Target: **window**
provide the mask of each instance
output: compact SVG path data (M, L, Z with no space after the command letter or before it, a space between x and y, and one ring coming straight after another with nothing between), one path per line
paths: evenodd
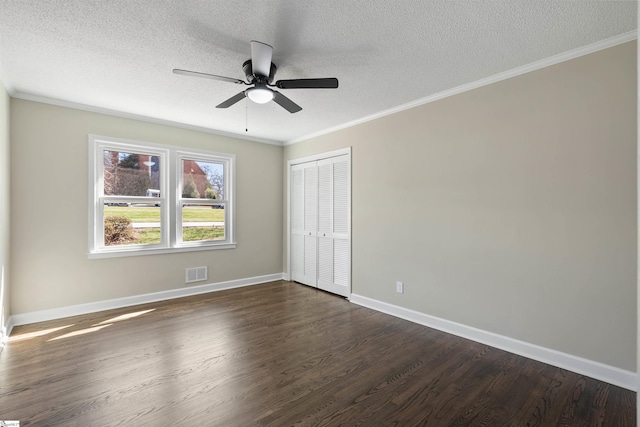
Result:
M178 229L178 241L184 244L191 242L214 241L225 241L225 215L227 211L225 199L225 166L224 162L213 156L194 156L187 152L178 154L180 176L179 221L181 225Z
M139 255L181 251L235 248L233 221L233 172L236 158L232 155L185 149L148 143L89 136L90 221L89 240L91 257Z

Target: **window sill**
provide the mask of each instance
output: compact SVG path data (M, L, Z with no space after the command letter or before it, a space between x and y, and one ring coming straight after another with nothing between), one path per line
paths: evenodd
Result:
M226 243L224 244L188 247L170 248L136 249L134 250L108 251L92 252L88 253L88 258L91 259L114 258L134 256L157 255L175 253L202 251L216 250L231 249L235 249L237 245L236 243Z

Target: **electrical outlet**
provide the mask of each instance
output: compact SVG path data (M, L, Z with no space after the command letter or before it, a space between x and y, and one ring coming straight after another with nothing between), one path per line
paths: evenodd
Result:
M403 282L396 282L396 292L400 294L403 294L404 290L404 287Z

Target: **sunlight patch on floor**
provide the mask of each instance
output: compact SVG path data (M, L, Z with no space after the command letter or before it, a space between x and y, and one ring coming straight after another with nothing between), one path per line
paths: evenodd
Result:
M96 326L100 325L113 323L121 321L130 319L153 311L156 309L150 309L148 310L147 310L136 312L126 314L115 317L101 322L94 325L92 326Z
M135 318L156 310L154 309L150 309L148 310L138 311L125 314L108 319L93 325L91 327L71 332L52 338L46 341L52 341L86 334L98 331L117 322L119 322ZM51 334L74 326L74 324L70 324L64 326L46 329L17 335L13 335L9 337L8 342L12 343L31 339Z
M56 332L60 330L74 326L73 323L69 325L37 331L23 334L10 336L8 341L11 343L14 342L22 341L42 336L50 334Z
M96 326L71 332L54 338L48 340L48 341L52 341L86 334L98 331L109 326L111 326L111 324L106 324L108 325Z

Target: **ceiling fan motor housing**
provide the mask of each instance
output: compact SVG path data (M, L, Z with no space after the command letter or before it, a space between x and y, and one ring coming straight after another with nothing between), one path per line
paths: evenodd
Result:
M269 76L265 76L255 75L253 72L252 64L252 60L250 59L243 63L243 70L246 76L247 80L250 84L261 82L264 82L264 78L267 77L267 81L270 85L273 81L274 77L277 70L277 67L272 62L271 64Z

